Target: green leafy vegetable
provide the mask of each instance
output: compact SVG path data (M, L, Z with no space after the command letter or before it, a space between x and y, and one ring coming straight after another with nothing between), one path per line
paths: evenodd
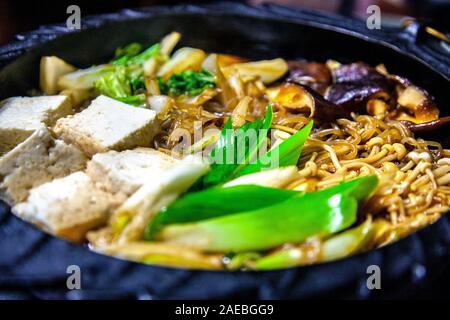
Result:
M296 165L301 154L304 145L309 135L313 125L313 121L310 121L306 126L297 132L274 148L270 150L262 157L258 158L257 162L247 166L237 175L240 176L257 172L274 166L283 167L292 165Z
M140 83L141 79L130 79L130 74L125 66L116 66L115 70L100 77L93 83L98 93L105 95L125 103L133 105L140 105L145 103L145 94L141 93Z
M203 187L210 187L230 180L239 175L239 172L245 168L250 163L258 161L255 158L259 155L261 148L266 145L266 140L267 134L272 122L273 116L273 112L270 104L267 110L265 119L262 119L247 123L237 130L232 129L231 118L226 123L219 139L211 153L210 157L213 162L211 170L203 179Z
M151 46L142 52L141 53L142 47L139 43L132 43L122 48L116 49L116 57L111 62L112 64L121 66L126 65L130 65L141 64L145 62L146 60L159 53L160 49L160 44L155 44Z
M160 45L156 44L141 52L141 46L137 43L131 43L125 47L116 49L116 58L112 60L109 72L98 77L94 82L94 86L99 94L105 95L125 103L133 105L141 105L145 103L145 94L144 73L142 65L146 60L158 54L160 49Z
M128 78L126 68L122 66L123 67L116 67L113 71L106 74L97 79L94 84L98 92L107 96L114 98L124 98L128 96L132 95L132 92L129 79Z
M131 58L135 56L141 52L142 48L142 46L138 43L131 43L126 46L122 48L120 47L116 49L115 55L115 59L112 60L111 63L117 65L122 65L126 64L129 60Z
M228 188L213 188L198 192L190 193L176 201L168 207L163 209L149 224L146 230L145 240L151 240L154 233L157 229L164 225L197 221L208 219L230 214L242 212L264 207L270 206L288 199L299 194L297 191L263 187L254 185L242 185ZM247 200L252 199L252 201Z
M143 77L141 77L137 76L139 77L130 80L130 85L133 92L136 92L142 90L142 91L145 90L145 85Z
M324 237L348 228L356 221L357 203L370 195L379 181L376 176L369 176L355 179L324 190L294 196L273 205L239 213L204 220L194 223L177 224L166 226L154 235L156 239L173 243L177 243L207 251L226 251L239 252L269 249L287 242L299 243L312 236Z
M117 98L117 100L122 102L125 103L136 106L139 106L144 104L146 100L146 98L145 94L136 94L138 95L129 96L121 98Z
M313 125L312 120L303 128L283 142L262 156L261 153L262 147L265 146L267 133L272 123L273 114L271 105L269 105L265 119L247 123L237 130L233 131L230 118L226 123L223 129L220 137L210 156L213 163L211 170L202 180L202 186L205 188L224 183L236 177L257 172L276 167L283 167L291 165L296 165ZM246 144L246 138L249 138L250 144ZM252 137L250 133L257 132Z
M188 70L178 74L171 75L169 79L165 82L162 78L158 78L158 82L161 92L166 95L173 96L178 96L183 94L187 94L191 96L194 96L199 94L206 89L211 88L215 88L216 84L214 75L208 71L204 69L200 71L196 71Z
M156 55L160 52L160 45L161 44L157 43L148 48L141 53L129 59L127 62L128 65L141 64L143 63L150 58Z

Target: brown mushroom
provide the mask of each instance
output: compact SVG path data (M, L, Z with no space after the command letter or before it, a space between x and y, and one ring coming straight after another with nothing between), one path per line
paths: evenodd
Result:
M325 95L326 99L338 105L344 106L352 111L363 111L367 101L375 98L388 100L393 90L393 85L389 79L375 69L364 63L359 62L340 66L334 71L335 82L329 88Z
M286 82L276 87L266 89L267 97L271 103L277 103L289 109L308 114L310 118L320 122L331 122L339 118L348 118L351 112L343 107L326 100L316 91L306 86L302 86L296 83Z
M442 128L445 126L449 126L450 124L450 116L446 116L432 121L420 123L414 123L410 121L401 121L405 126L409 128L412 132L417 133L431 132Z
M428 93L424 90L413 85L410 85L404 88L398 88L398 93L397 102L400 107L406 109L407 112L414 115L412 122L419 123L423 123L432 121L438 119L439 115L439 110L434 104L431 98ZM410 120L406 117L400 117L395 118L398 120Z
M330 70L326 64L314 62L309 62L302 60L292 60L288 61L289 73L287 77L287 82L292 82L310 87L318 92L323 95L325 92L327 87L331 84L332 76Z

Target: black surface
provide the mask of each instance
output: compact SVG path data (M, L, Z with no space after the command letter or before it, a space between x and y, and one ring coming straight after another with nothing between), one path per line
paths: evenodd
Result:
M0 209L0 298L63 298L67 299L114 298L258 298L266 299L330 297L337 298L449 297L450 245L450 220L448 215L429 227L393 245L332 263L268 272L231 272L197 271L147 266L99 255L84 248L50 236L14 217L4 204ZM390 31L369 31L359 22L309 11L297 11L275 6L253 7L222 4L213 6L184 6L143 10L126 10L120 13L87 18L83 23L85 29L81 32L69 32L61 26L44 27L35 32L19 36L19 41L0 49L0 65L5 66L0 72L0 98L24 93L37 85L39 57L45 54L55 54L78 66L85 66L107 60L116 47L132 41L151 44L170 31L177 30L183 34L182 45L200 47L208 51L230 52L251 58L268 58L281 56L287 58L304 58L322 61L330 57L345 62L361 60L374 64L383 62L391 72L409 77L419 85L429 89L441 106L448 106L449 72L448 61L424 48L417 36L420 32L420 24L402 33ZM66 291L66 267L73 264L81 266L82 291ZM380 266L382 275L382 289L369 291L366 286L366 267L373 264Z

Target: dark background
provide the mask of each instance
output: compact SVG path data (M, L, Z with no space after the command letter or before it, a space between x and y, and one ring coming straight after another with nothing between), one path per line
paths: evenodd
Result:
M36 29L39 25L64 22L67 18L66 9L71 4L76 4L80 6L82 16L99 13L112 12L125 8L149 6L161 4L190 3L202 3L213 2L204 0L192 1L150 0L113 0L101 1L85 0L77 1L53 0L31 1L9 0L0 0L0 46L12 40L17 33ZM421 18L430 18L449 29L450 19L450 0L321 0L275 0L271 1L253 0L234 2L247 2L253 4L259 4L263 2L272 2L286 5L307 7L361 18L367 16L366 9L371 4L380 5L383 23L387 25L400 25L401 19L406 16Z

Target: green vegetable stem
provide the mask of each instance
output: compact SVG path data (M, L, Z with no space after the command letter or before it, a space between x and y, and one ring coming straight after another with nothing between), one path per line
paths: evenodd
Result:
M269 249L287 242L299 243L312 236L324 237L343 230L351 226L356 220L358 202L362 201L370 195L376 187L378 180L376 176L368 176L355 179L320 191L308 193L300 193L276 204L253 209L248 211L221 216L192 223L182 223L165 226L155 234L155 239L168 242L181 244L206 251L238 252ZM191 216L195 216L197 211L190 211Z
M233 130L230 118L226 123L223 129L220 137L210 156L213 163L210 171L202 180L203 188L205 188L224 183L234 178L244 175L249 174L276 167L283 167L297 164L299 158L304 144L308 137L313 125L312 120L306 126L271 150L261 156L261 149L267 146L266 141L266 137L269 129L272 123L273 112L270 104L267 109L266 118L247 123L237 130ZM250 143L246 143L246 138L249 138ZM250 133L257 132L252 137Z
M211 188L203 191L190 193L176 201L171 205L160 212L155 219L150 222L146 230L146 240L151 240L155 232L164 225L179 223L193 222L222 216L242 212L248 211L273 205L286 200L299 194L298 191L270 188L253 185L241 185L227 188Z

